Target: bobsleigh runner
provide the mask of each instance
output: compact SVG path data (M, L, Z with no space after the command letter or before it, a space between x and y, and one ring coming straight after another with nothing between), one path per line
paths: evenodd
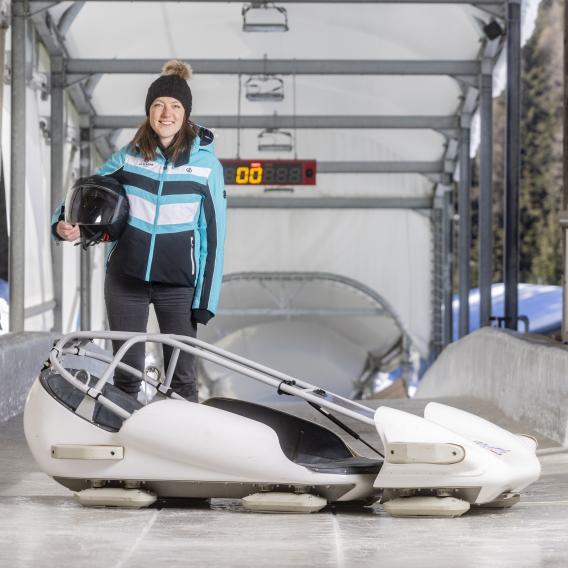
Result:
M375 410L201 341L183 336L138 334L122 332L77 332L62 337L53 347L49 359L29 393L24 416L25 435L32 454L43 471L74 492L82 505L145 507L162 498L241 498L245 508L260 511L316 512L328 504L367 505L379 500L389 514L400 516L460 516L473 505L509 507L518 501L520 491L539 478L540 468L534 438L511 433L475 415L439 403L428 403L422 417L384 406ZM320 425L269 407L239 400L216 398L199 404L184 400L169 387L180 352L187 352L274 387L278 392L302 398L356 439L360 436L336 417L340 414L376 428L382 442L384 455L363 440L377 455L375 460L355 454L338 435ZM139 341L159 343L173 347L171 361L162 380L154 373L138 371L121 362L126 351ZM144 405L109 383L117 367L144 379L158 390L151 403ZM66 369L62 361L70 354L103 362L104 371L99 378L82 369ZM95 348L92 339L117 339L125 342L114 357Z

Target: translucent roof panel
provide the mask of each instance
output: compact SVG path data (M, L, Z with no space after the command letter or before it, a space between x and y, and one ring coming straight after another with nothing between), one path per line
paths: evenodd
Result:
M361 5L287 4L290 31L283 33L246 33L242 31L241 3L223 4L144 2L135 7L129 2L88 2L81 11L67 35L67 45L75 57L92 57L151 58L155 57L232 58L257 57L267 53L270 58L419 59L473 59L477 54L481 29L473 15L487 19L488 15L472 7L445 5L401 5L391 4ZM104 26L104 41L101 41L101 26Z

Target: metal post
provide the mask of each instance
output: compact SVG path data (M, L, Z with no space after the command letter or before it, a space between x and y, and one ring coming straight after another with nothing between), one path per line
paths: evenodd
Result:
M441 185L437 185L436 190L433 209L430 216L432 233L433 251L432 274L432 324L430 357L432 361L436 359L442 350L444 338L443 329L444 314L443 313L443 301L444 297L443 292L444 275L443 242L443 189Z
M55 55L51 60L51 195L51 207L53 211L60 206L63 199L64 153L64 77L63 58ZM63 260L62 249L55 241L51 247L52 255L54 299L56 303L54 310L54 330L63 331L62 299L63 295Z
M89 248L82 250L80 256L80 316L81 330L91 330L91 252ZM80 127L80 176L84 177L91 174L91 147L92 131L90 123L90 118L88 115L82 118L81 123L88 125Z
M443 196L442 221L442 229L443 233L442 242L443 282L443 346L446 346L453 341L453 241L452 237L453 233L453 218L452 191L450 187L446 187Z
M568 217L568 176L568 4L568 0L566 0L564 10L564 112L563 135L563 213L567 221L563 223L561 218L561 225L563 233L563 256L564 260L563 287L563 307L562 330L562 339L564 343L568 342Z
M24 331L25 286L25 142L26 114L26 23L25 6L23 0L14 0L12 4L11 57L12 81L11 88L11 151L10 248L9 271L10 315L10 332Z
M482 73L480 77L480 112L481 124L480 157L480 190L479 213L479 281L480 303L480 327L489 326L492 313L491 288L493 272L493 240L492 213L493 191L492 177L493 171L493 78L492 74L493 68L493 63L491 59L487 58L482 61Z
M470 144L470 137L471 115L465 113L462 117L462 128L460 132L459 167L458 210L459 219L458 242L459 302L459 338L463 337L469 333L469 303L470 281L470 258L471 236L471 208L470 199L471 177Z
M433 308L432 359L434 360L440 353L452 340L453 300L451 274L452 269L451 246L452 220L453 216L451 206L451 187L441 184L437 186L432 215L434 250L433 299Z
M518 310L519 252L519 198L520 176L520 114L521 92L521 0L508 0L507 9L507 88L506 145L504 223L504 266L505 304L504 308L505 326L517 330Z
M0 150L0 278L9 281L8 270L9 242L8 233L8 226L6 206L7 202L6 197L7 192L5 185L3 156ZM6 34L11 22L7 3L3 3L0 7L0 105L0 109L3 109L4 91L4 70ZM0 140L2 139L3 125L2 116L4 112L0 112Z

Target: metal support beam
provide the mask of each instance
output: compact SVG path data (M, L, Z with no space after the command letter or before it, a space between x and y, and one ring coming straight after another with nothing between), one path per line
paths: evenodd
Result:
M347 5L352 4L390 4L394 3L399 4L466 4L497 6L501 5L507 0L279 0L277 4L343 4ZM221 3L226 4L232 0L175 0L176 3ZM43 0L28 0L28 4L53 4L57 3L56 1L50 2ZM89 1L97 1L106 3L133 2L133 0L86 0ZM137 2L154 2L157 0L134 0Z
M60 205L63 199L64 153L65 130L64 123L64 74L63 59L60 55L51 58L51 174L50 178L51 194L51 210L55 211ZM54 310L54 330L63 331L62 305L63 289L63 258L62 249L58 242L52 242L51 248L52 256L54 299L56 303Z
M94 75L90 76L88 80L84 84L84 92L86 96L90 99L93 95L94 91L101 79L102 79L103 75L97 74L99 75Z
M392 61L380 60L311 60L281 59L277 60L261 59L248 60L232 59L194 59L188 56L186 60L191 62L192 69L197 74L233 75L246 74L309 75L431 75L476 76L480 73L480 62L476 60L468 61L460 61L396 60ZM112 74L158 74L166 60L162 59L68 59L66 66L67 79L71 84L84 76L101 73Z
M464 114L462 118L462 128L460 136L459 165L458 210L459 219L458 240L459 304L459 338L463 337L469 333L469 293L471 284L470 277L471 218L471 205L470 200L471 178L470 139L471 115Z
M34 3L31 19L41 41L49 53L50 57L61 57L68 59L69 55L61 38L57 28L53 25L45 10L53 5L53 2L39 2ZM93 88L98 79L92 76L84 85L80 83L72 85L67 88L67 95L79 114L86 114L95 115L95 110L91 102L89 89ZM105 139L101 138L94 143L100 154L104 156L110 156L111 152Z
M296 128L301 129L429 129L452 132L457 132L459 128L459 116L363 116L359 115L351 116L312 116L300 115L296 116L272 115L228 116L211 116L192 116L192 121L198 124L207 126L211 128L228 129ZM145 116L107 116L94 116L93 125L95 129L137 128L146 120Z
M92 279L91 275L92 271L91 249L87 247L87 250L81 250L80 257L80 323L81 330L87 330L91 329L91 283ZM80 177L86 177L92 173L91 158L91 151L92 129L89 122L90 117L87 115L82 117L81 123L87 125L80 128Z
M358 162L360 161L329 162L317 161L317 173L320 174L393 174L419 174L431 176L436 182L436 177L443 177L444 162L424 162L366 161Z
M58 31L61 36L65 36L69 30L73 22L76 18L85 4L85 1L77 1L72 3L70 7L65 10L59 21L58 27Z
M453 226L454 211L452 200L454 189L452 185L437 184L433 209L431 214L433 249L432 274L432 336L429 361L433 362L447 345L453 340Z
M563 276L562 280L563 290L563 298L562 339L564 343L568 343L568 217L568 121L568 11L565 1L564 20L564 38L563 52L564 56L563 69L564 80L563 99L563 188L562 196L563 210L561 213L560 223L563 237Z
M234 209L343 209L399 209L430 210L432 206L432 200L428 198L380 198L375 197L359 198L344 198L326 197L302 198L290 196L278 197L272 195L268 196L237 197L229 196L228 207Z
M509 0L507 7L507 80L506 99L507 103L506 122L505 185L504 222L504 246L503 263L505 298L504 314L506 327L516 330L518 318L519 247L519 199L520 177L520 114L521 92L521 0Z
M491 59L484 59L483 64L483 71L480 77L480 119L481 123L480 144L480 188L479 211L479 279L480 305L480 327L491 325L492 306L491 291L493 272L493 225L492 221L493 191L493 91L493 63Z
M444 187L442 210L442 242L443 304L442 341L444 347L453 341L453 260L454 256L453 251L453 207L452 198L453 192L451 187Z
M369 173L373 174L390 173L441 174L444 170L444 162L396 162L392 161L376 162L367 161L363 162L318 162L317 167L318 173Z
M443 348L443 275L443 254L442 250L443 238L443 191L437 186L431 218L432 254L432 268L431 275L432 279L431 294L432 315L431 316L431 330L430 361L434 361L439 355Z
M4 174L5 169L3 152L0 147L0 278L8 282L9 278L8 274L9 252L8 221L8 214L6 207L8 202L6 198L8 191ZM0 61L4 63L6 52L6 42L7 32L11 23L9 5L6 1L0 4ZM4 98L5 86L4 81L0 81L0 109L4 108ZM3 133L6 126L3 122L3 112L0 112L0 140L3 140Z
M10 247L9 270L10 318L10 332L19 332L24 330L25 288L25 201L26 189L25 185L26 153L25 135L26 121L26 29L25 6L23 0L14 0L12 3L11 28L11 66L12 70L11 93L11 158L10 209Z
M433 246L432 293L432 337L430 359L435 360L444 348L452 341L453 321L452 262L451 244L453 211L451 199L452 187L439 184L437 187L431 219L432 225Z

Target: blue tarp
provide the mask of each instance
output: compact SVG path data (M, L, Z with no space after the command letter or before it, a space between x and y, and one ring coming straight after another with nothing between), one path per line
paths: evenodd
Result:
M548 334L561 329L562 319L562 286L526 284L519 284L518 290L519 304L519 316L527 316L529 320L529 332L534 333ZM504 283L492 284L492 315L501 318L504 314ZM473 331L479 328L479 289L471 289L469 297L470 308L469 312L470 316L469 330ZM453 339L458 340L459 302L458 297L454 295L453 306ZM519 331L525 331L523 322L519 322Z
M0 279L0 298L2 298L8 302L9 293L9 289L8 282L2 279Z

